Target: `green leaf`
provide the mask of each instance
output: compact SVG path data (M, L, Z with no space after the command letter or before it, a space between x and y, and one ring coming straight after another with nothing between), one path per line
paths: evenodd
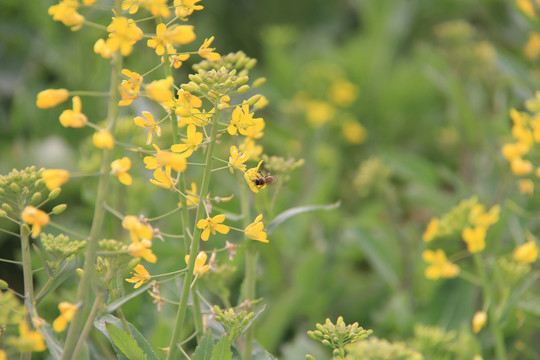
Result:
M146 292L151 286L150 284L146 284L133 292L114 301L108 305L105 312L109 313L113 312L130 300L134 298L142 293Z
M214 343L212 333L209 331L204 334L204 335L196 349L196 350L192 357L192 360L212 360L212 351L214 347Z
M231 360L232 358L231 344L227 335L226 334L222 335L222 336L212 352L211 360Z
M147 358L134 339L126 332L109 323L105 323L106 328L115 347L115 350L119 355L118 350L130 360L141 360Z
M274 218L267 228L267 234L270 235L274 230L278 226L286 220L296 215L307 212L319 210L332 210L340 206L340 201L336 202L337 203L326 205L319 205L303 206L291 208L281 213Z
M122 323L119 319L112 315L108 314L100 317L94 321L94 326L108 338L111 343L115 346L113 341L107 330L106 325L107 323L112 324L116 327L120 329L124 329ZM159 358L154 352L150 345L146 339L132 324L128 323L130 330L138 345L142 349L148 360L159 360ZM118 356L119 359L128 359L127 357L120 353Z

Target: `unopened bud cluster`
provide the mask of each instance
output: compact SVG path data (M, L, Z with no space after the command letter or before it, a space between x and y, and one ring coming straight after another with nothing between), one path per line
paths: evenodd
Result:
M214 306L213 309L214 314L214 318L222 325L228 335L230 340L233 341L245 331L251 324L251 322L255 316L255 313L251 312L248 313L246 310L236 310L232 308L227 310L223 310L217 306Z
M263 153L262 160L264 160L264 164L265 169L277 172L285 173L290 172L304 165L304 159L295 159L291 157L287 159L283 157L273 156L269 156Z
M45 185L41 178L42 169L38 171L34 165L23 170L14 169L7 175L0 176L0 199L2 212L1 216L17 216L27 206L36 204L42 200L42 193L45 189Z
M308 336L315 340L321 341L321 343L332 348L334 356L339 356L343 357L345 354L344 346L366 339L372 332L372 330L365 330L356 323L348 325L347 326L340 315L334 325L329 318L323 325L318 323L316 324L317 330L307 332Z
M45 234L41 233L40 238L41 242L45 250L57 260L60 261L67 260L65 261L70 262L76 254L77 255L86 245L86 241L82 240L71 240L68 236L61 234L55 237L51 234Z

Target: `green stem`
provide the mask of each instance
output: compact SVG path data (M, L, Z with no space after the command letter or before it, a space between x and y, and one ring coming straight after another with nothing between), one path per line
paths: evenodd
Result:
M88 319L85 324L81 333L81 337L86 338L92 329L94 325L92 320L96 317L97 313L103 302L103 295L101 290L96 296L92 307L89 314ZM73 354L72 359L77 359L78 354L82 348L85 342L78 342L74 350Z
M496 358L499 360L506 360L506 354L504 338L499 325L499 320L495 311L489 281L484 266L483 261L479 253L474 253L473 256L476 267L481 280L485 301L488 305L487 310L488 316L488 320L492 334L494 338Z
M74 317L68 332L61 360L72 359L75 346L79 343L84 342L87 334L81 333L83 327L86 319L88 324L93 322L93 318L86 318L88 313L91 302L92 290L92 284L95 278L95 264L97 253L99 239L103 225L106 212L103 206L108 197L110 176L110 164L112 160L113 152L104 148L97 193L92 224L85 254L84 271L80 281L77 296L77 302L80 306ZM118 116L118 104L119 98L118 89L120 82L120 73L122 66L122 58L119 53L116 53L111 62L112 64L110 94L108 106L107 125L108 130L113 134ZM115 0L115 7L117 12L121 13L121 0ZM91 312L88 316L92 316Z
M31 261L30 242L29 238L30 230L26 224L23 224L20 228L21 247L23 271L24 289L24 302L27 309L29 317L25 320L31 325L31 319L34 313L33 309L34 298L33 277L33 273ZM30 352L21 353L20 360L27 360L31 359L32 353Z
M167 360L178 358L177 353L178 349L176 345L179 343L189 297L191 283L193 279L193 270L195 266L195 261L198 254L199 245L201 230L196 225L198 221L202 218L205 213L204 209L204 204L208 191L213 160L213 156L217 132L217 120L219 116L219 110L216 110L220 100L217 95L215 105L216 111L212 121L212 126L210 138L210 142L208 145L199 201L196 212L195 221L188 265L188 271L185 275L182 292L175 325L171 339Z
M251 239L247 239L245 254L245 260L246 264L244 281L245 291L245 300L251 301L255 299L256 293L256 273L257 253L254 247L254 243ZM237 175L240 186L240 193L241 209L244 228L246 228L250 223L251 219L249 198L248 188L243 184L243 179L240 173ZM250 360L252 357L252 346L254 338L254 328L252 324L246 331L244 339L243 360Z

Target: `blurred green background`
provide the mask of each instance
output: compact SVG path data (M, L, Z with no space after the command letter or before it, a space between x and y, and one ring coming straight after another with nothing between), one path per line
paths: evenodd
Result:
M258 114L267 121L263 143L265 154L305 160L305 165L289 174L291 179L282 186L269 218L293 206L340 204L336 209L303 214L288 220L271 234L269 246L260 246L258 293L267 305L257 324L257 339L266 349L284 359L300 359L307 353L322 353L304 333L318 322L342 315L347 323L358 321L362 327L373 329L376 336L401 341L412 339L417 324L432 325L470 335L470 319L483 303L479 290L461 279L431 281L424 278L422 234L430 217L442 215L462 199L476 194L488 206L510 199L531 211L538 209L538 197L521 195L499 147L510 137L509 109L532 97L539 81L538 63L523 56L529 32L537 26L520 12L512 1L420 0L378 0L216 1L202 0L206 9L191 16L199 40L215 34L214 44L221 54L242 50L259 61L254 73L268 80L259 90L271 103ZM3 0L0 6L0 169L5 174L11 169L33 165L77 171L94 169L98 158L89 141L92 129L64 129L58 124L59 108L40 110L35 105L36 93L47 88L66 88L72 90L99 90L108 88L109 63L93 53L92 45L104 32L87 26L75 33L46 15L52 1ZM176 200L160 189L141 191L148 183L142 179L127 190L115 185L114 190L124 192L117 206L127 212L155 216L174 206ZM60 201L70 204L70 211L59 221L85 233L92 211L93 195L92 180L72 180L65 187ZM529 314L521 324L509 320L506 333L510 359L536 359L540 344L529 341L540 336L538 314ZM535 232L538 222L523 223L503 205L502 222L488 235L488 255L511 251L514 246L508 224ZM149 336L166 336L167 328L157 326L150 299L138 299L125 310L129 319L142 325ZM183 259L166 258L179 244L156 242L155 252L167 259L151 268L157 274L183 265ZM135 71L149 69L156 59L141 41L136 47L141 55L128 57L125 67ZM83 112L97 124L106 116L105 100L83 99ZM341 105L332 101L332 87L344 80L356 95ZM220 281L237 296L242 277L235 273L225 280L204 278L210 288ZM17 243L0 233L1 257L17 257ZM215 193L226 197L234 187L234 179L228 178L214 185ZM1 264L0 275L16 288L17 281L12 267ZM132 117L146 108L142 107L123 113L127 117L118 130L127 132ZM107 21L110 15L91 10L86 16ZM191 71L189 61L177 73L181 80ZM349 140L350 125L366 134ZM470 349L483 340L489 345L489 334L481 333ZM472 358L455 350L448 359ZM179 225L165 222L159 226L171 232ZM242 268L241 256L232 265ZM141 176L149 178L148 171L140 169ZM207 248L221 246L218 240ZM148 306L148 313L137 310ZM267 189L270 198L275 188Z

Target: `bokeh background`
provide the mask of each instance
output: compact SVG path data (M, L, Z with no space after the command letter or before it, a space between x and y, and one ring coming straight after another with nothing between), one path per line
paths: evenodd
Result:
M254 73L268 79L260 90L271 103L258 114L266 120L264 153L291 159L304 159L304 164L284 177L269 218L293 206L340 204L335 208L302 214L286 221L271 234L269 246L260 246L258 292L268 306L257 322L257 340L269 351L284 359L302 359L306 353L326 354L304 334L318 322L342 315L347 323L357 322L380 337L402 342L412 338L417 324L431 325L468 335L472 355L481 341L489 341L489 334L473 339L469 329L472 316L482 305L479 289L460 279L432 281L424 278L422 234L430 218L444 214L462 199L475 195L488 206L509 199L528 210L538 209L538 197L519 194L516 182L500 152L501 145L510 138L509 108L522 106L524 100L534 96L540 76L534 49L525 51L530 32L538 25L520 11L512 0L418 0L302 0L290 1L202 0L206 9L191 16L199 40L215 34L214 44L221 54L242 50L259 61ZM109 64L93 53L93 44L103 31L88 26L75 33L46 15L52 1L1 0L0 13L0 172L32 165L76 171L92 171L100 157L90 144L91 129L63 129L58 122L59 109L39 110L35 105L36 93L47 88L96 90L108 88ZM175 199L161 189L148 189L148 171L141 168L142 179L126 190L117 185L118 207L128 212L155 216L174 206ZM91 179L69 181L60 199L71 206L59 221L84 233L91 217L94 192ZM508 325L505 333L511 358L534 359L540 344L529 341L539 337L539 314L528 314L522 322ZM503 205L502 219L489 234L487 254L512 250L512 226L536 231L539 223L519 219ZM126 315L152 338L167 337L168 326L157 325L151 299L137 299L127 305ZM183 266L183 259L167 257L179 244L156 242L155 252L164 259L152 269L157 273ZM141 41L124 66L133 70L150 68L156 59ZM104 99L88 98L82 104L87 118L99 123L107 111ZM232 270L229 278L206 278L207 286L230 288L232 299L238 296L241 278ZM18 244L0 232L0 257L18 258ZM13 266L0 263L0 275L14 287L23 281ZM118 130L128 132L132 117L149 105L142 102L126 115ZM224 194L234 187L234 178L217 179L214 191ZM189 61L178 71L177 79L185 78L191 70ZM172 232L179 224L165 222L161 226ZM230 267L243 267L240 256ZM94 14L104 22L111 14ZM450 358L466 359L455 350ZM108 228L120 226L109 218ZM270 200L275 188L268 189Z

